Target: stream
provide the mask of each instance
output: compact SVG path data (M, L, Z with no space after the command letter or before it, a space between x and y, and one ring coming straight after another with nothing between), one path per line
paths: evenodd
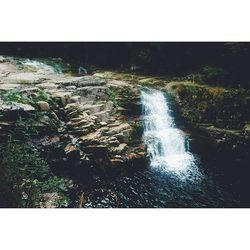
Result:
M246 206L240 197L240 191L234 186L232 178L233 174L229 177L215 165L220 162L207 160L212 157L205 157L201 154L197 154L190 146L190 138L181 128L180 124L177 125L173 104L168 96L157 90L145 88L141 91L142 113L144 124L144 130L143 139L146 146L150 164L142 170L132 171L104 180L97 177L93 186L81 189L82 197L82 207L89 208L117 207L126 208L154 208L213 207L235 207ZM79 200L77 200L74 207L79 206Z

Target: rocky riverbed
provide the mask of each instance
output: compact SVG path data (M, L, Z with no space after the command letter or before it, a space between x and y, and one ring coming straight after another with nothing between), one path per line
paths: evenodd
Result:
M104 206L118 207L120 196L116 193L117 185L115 177L125 173L134 173L147 167L146 149L142 141L143 130L141 116L140 87L151 86L160 89L170 94L178 105L180 113L186 124L185 133L190 133L194 131L205 144L198 147L206 151L219 153L222 159L228 157L243 162L246 166L249 161L250 144L249 127L249 93L243 90L223 89L195 83L188 78L184 79L177 79L162 77L144 76L131 73L126 73L106 71L96 71L89 74L84 70L78 75L61 70L60 66L48 64L40 60L34 60L1 56L0 61L0 137L1 141L0 156L3 166L1 200L6 198L5 193L17 192L19 196L16 202L8 201L0 206L41 207L66 207L70 206L90 207L97 202L97 207L101 206L97 201L93 201L95 195L112 202L106 202ZM34 175L33 163L39 169L47 164L46 177ZM28 174L19 169L18 161L31 168ZM129 195L122 207L128 207ZM138 178L131 177L131 182L137 182ZM46 183L50 188L43 187L41 183ZM18 173L14 181L12 173ZM29 190L38 190L39 195ZM13 187L13 181L19 183ZM163 200L159 206L165 206ZM147 206L146 202L142 202L143 206ZM134 193L136 188L131 185ZM128 177L118 177L124 180ZM114 184L114 191L110 188ZM196 140L194 135L191 140Z

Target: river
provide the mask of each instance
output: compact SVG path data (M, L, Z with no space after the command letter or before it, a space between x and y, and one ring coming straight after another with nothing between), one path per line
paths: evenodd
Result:
M123 208L154 208L215 207L239 207L245 205L240 198L239 191L233 184L232 176L228 176L216 166L220 162L212 161L210 162L208 157L196 152L190 146L190 137L181 129L177 121L177 114L175 120L175 114L171 98L159 90L145 88L141 91L142 113L144 124L144 132L143 139L146 146L150 164L143 169L135 171L131 171L105 180L97 177L94 183L91 187L81 189L78 195L82 194L82 206L86 208L120 207ZM76 200L74 206L79 206L79 200Z

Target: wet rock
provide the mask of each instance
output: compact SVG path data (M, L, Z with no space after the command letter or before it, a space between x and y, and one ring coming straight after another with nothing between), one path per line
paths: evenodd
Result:
M37 104L39 106L40 110L45 111L49 111L50 110L50 106L47 102L43 101L38 101Z

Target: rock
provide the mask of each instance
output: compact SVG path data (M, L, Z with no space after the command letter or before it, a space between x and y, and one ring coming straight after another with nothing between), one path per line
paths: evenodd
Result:
M11 103L13 104L4 104L0 106L0 111L16 111L21 110L27 112L34 111L35 109L34 107L28 104L19 103L15 102Z
M96 100L100 101L101 100L106 100L107 96L106 93L107 87L103 86L84 86L86 87L81 87L76 89L75 93L84 97L86 101L92 102Z
M43 199L41 200L44 200L40 202L39 205L40 208L54 208L58 207L58 202L59 202L61 197L59 195L57 192L54 192L50 193L44 193L43 195ZM67 206L66 202L65 205L66 206Z
M1 56L0 57L0 63L8 62L7 61L7 59L5 57Z
M102 111L97 113L92 114L95 116L101 121L105 121L104 122L108 121L110 115L109 114L110 111L108 110L104 110L106 111Z
M58 98L62 101L63 105L67 105L65 104L69 103L69 100L72 95L72 92L68 92L60 91L61 92L57 92L53 93L53 97Z
M23 93L29 93L27 94L35 93L39 90L38 89L37 87L27 87L29 88L20 89L20 91L18 92Z
M84 67L80 66L78 69L78 75L80 76L84 76L88 74L86 69Z
M109 86L122 88L120 87L128 87L129 85L129 83L125 81L119 80L112 80L108 81L108 84L107 85Z
M99 138L101 136L99 132L97 131L92 133L91 133L83 136L79 138L82 142L87 143L92 140Z
M119 165L123 163L124 163L123 159L113 158L115 159L112 159L110 160L112 165L115 166Z
M112 146L117 146L121 143L117 140L111 140L113 141L109 141L109 145Z
M70 103L80 103L81 97L82 96L76 95L78 96L74 96L70 97Z
M77 150L76 146L72 145L73 144L68 144L64 149L65 153L68 154L74 151L78 151Z
M110 129L108 132L109 136L110 135L118 134L128 129L131 129L131 127L128 123L124 123L120 125L115 127L111 128Z
M58 87L58 85L51 82L48 82L39 84L36 85L38 88L51 90L59 88Z
M92 86L101 86L105 84L106 83L105 80L95 76L84 76L80 77L65 77L62 79L56 81L56 83L60 85L61 86L73 86L73 85L77 87Z
M137 155L141 157L145 157L146 156L146 152L140 151L142 152L137 152Z
M65 89L70 90L74 90L78 87L74 86L66 86Z
M250 124L246 124L243 129L244 133L244 134L249 135L250 135Z
M126 149L128 148L128 145L124 143L121 143L120 145L112 150L113 153L120 154Z
M15 83L11 84L5 83L7 84L0 84L0 90L12 90L20 87L20 84L13 84Z
M45 137L40 141L43 146L48 146L46 147L58 144L60 141L60 137L58 136L54 136L52 137Z
M34 84L41 83L46 80L48 80L45 77L38 74L36 74L33 72L17 72L10 74L6 77L6 81L9 83L29 84Z
M92 113L96 113L104 109L104 104L87 104L83 106L82 107L83 110L87 110L91 113L94 114Z
M50 106L47 102L43 101L38 101L37 104L39 106L40 110L45 111L49 111L50 110Z
M101 121L100 124L102 126L106 126L108 124L105 122Z

